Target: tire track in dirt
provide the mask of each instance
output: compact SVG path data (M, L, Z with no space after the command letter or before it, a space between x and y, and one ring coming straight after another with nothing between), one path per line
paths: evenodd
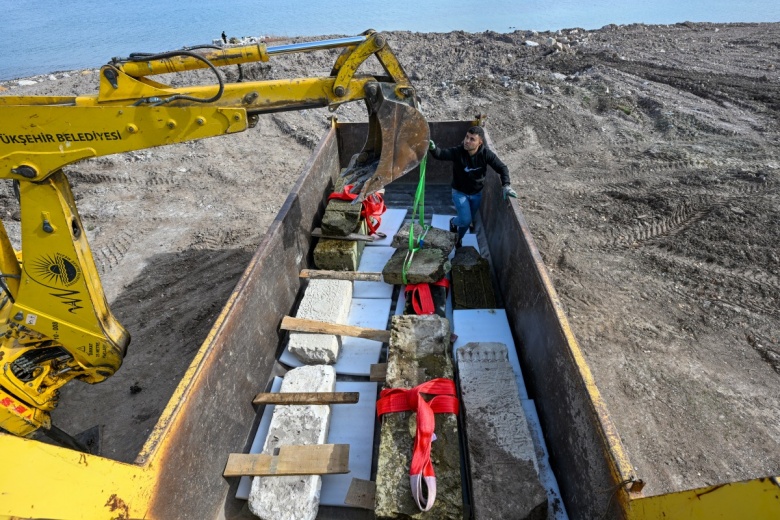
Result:
M202 185L202 179L195 179L191 176L185 176L178 172L168 174L152 171L142 171L135 175L129 176L118 174L90 173L84 173L76 171L69 171L66 175L72 184L79 183L99 185L100 189L111 189L113 184L120 188L127 186L146 186L150 187L167 186L165 187L180 186L185 187Z
M93 256L100 275L105 274L119 265L121 261L135 241L137 241L144 232L140 226L132 231L127 230L123 230L109 240L107 244L102 244L96 248L93 248Z
M780 300L780 278L770 273L754 268L728 268L714 263L710 263L674 254L660 248L651 247L643 252L653 263L668 267L670 272L679 273L675 276L686 281L685 287L674 285L670 286L668 290L673 293L699 304L698 295L717 295L706 299L714 304L745 308L756 313L780 316L780 308L777 304ZM758 290L749 295L741 294L745 287L752 287ZM757 292L765 293L758 297ZM723 295L717 294L723 291Z
M707 218L711 212L724 203L712 203L703 197L700 201L685 201L677 206L669 216L658 217L649 222L637 224L626 228L613 229L608 232L610 236L597 243L598 246L612 248L620 248L637 247L663 237L673 236L683 231L693 225Z
M608 231L609 237L597 242L601 247L635 247L655 242L663 238L676 235L708 217L716 209L729 207L742 198L752 199L755 195L770 197L775 196L777 189L773 183L763 182L744 182L736 185L726 183L718 184L718 188L722 189L721 193L696 195L678 204L669 216L655 217L652 221L640 223L626 228L612 229ZM631 197L629 192L647 193L653 192L652 188L634 186L608 185L604 187L619 189L608 189L604 193L618 199ZM721 200L713 200L716 196Z

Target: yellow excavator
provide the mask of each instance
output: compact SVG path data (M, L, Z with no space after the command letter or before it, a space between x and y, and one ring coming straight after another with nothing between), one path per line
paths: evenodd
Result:
M244 131L255 124L260 114L323 107L335 108L342 103L364 100L369 112L369 131L364 149L353 157L345 174L360 200L416 167L426 152L429 138L428 124L419 111L415 89L383 35L370 30L359 36L270 47L262 43L226 46L207 45L157 54L137 54L113 60L101 68L97 95L70 97L40 96L0 96L0 178L13 180L20 200L22 251L15 251L4 228L0 226L0 429L25 437L39 429L67 445L73 439L52 425L49 413L57 406L60 388L73 379L98 384L119 370L131 337L109 310L66 174L62 167L83 159ZM322 50L342 49L329 76L321 77L226 83L217 67L269 61L274 55ZM218 83L206 86L173 87L151 80L151 76L208 68L212 70ZM357 74L359 66L374 55L385 70L385 76Z

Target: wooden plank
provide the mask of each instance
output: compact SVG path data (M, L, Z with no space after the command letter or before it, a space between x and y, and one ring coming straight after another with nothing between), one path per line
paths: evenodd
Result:
M375 272L336 271L328 270L322 270L302 269L299 276L300 278L319 279L330 279L356 281L383 281L382 274Z
M278 451L278 455L230 453L223 476L227 477L242 476L274 476L307 475L340 474L349 473L349 444L326 444L322 445L291 445L281 446Z
M353 478L346 495L344 504L348 506L371 510L374 510L376 486L375 482L368 480Z
M282 320L281 329L290 331L329 334L354 337L375 340L385 342L389 342L390 338L390 331L377 329L364 328L355 326L339 324L333 324L314 320L285 316Z
M336 404L353 404L359 402L359 392L287 392L283 393L277 392L272 392L268 393L260 393L256 395L252 402L256 405L265 405L269 404L280 405L313 405Z
M370 365L370 370L369 381L374 382L384 382L386 379L387 363L378 363Z
M351 233L345 236L333 235L329 235L323 234L321 228L316 228L311 232L311 236L319 238L332 239L338 240L353 241L359 241L372 242L376 239L374 236L355 233Z

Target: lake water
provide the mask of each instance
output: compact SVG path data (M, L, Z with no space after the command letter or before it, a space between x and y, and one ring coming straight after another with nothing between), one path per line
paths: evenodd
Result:
M288 36L334 34L355 35L369 28L381 31L406 30L419 32L484 31L510 32L516 29L552 30L575 27L595 29L611 23L668 24L685 21L730 22L780 22L780 3L776 0L653 0L594 1L572 0L430 0L414 3L367 0L341 0L337 2L319 2L311 0L235 0L218 2L198 0L135 0L129 3L100 0L0 0L0 52L0 81L57 71L99 67L114 56L126 56L132 52L156 52L210 42L224 31L230 36Z

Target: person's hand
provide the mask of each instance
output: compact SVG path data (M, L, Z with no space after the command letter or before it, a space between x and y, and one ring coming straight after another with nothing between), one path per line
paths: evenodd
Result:
M435 141L429 140L429 150L433 150L437 147L436 146L434 142Z
M503 199L506 200L508 196L509 197L517 198L517 194L515 190L510 187L512 186L507 185L503 187Z

